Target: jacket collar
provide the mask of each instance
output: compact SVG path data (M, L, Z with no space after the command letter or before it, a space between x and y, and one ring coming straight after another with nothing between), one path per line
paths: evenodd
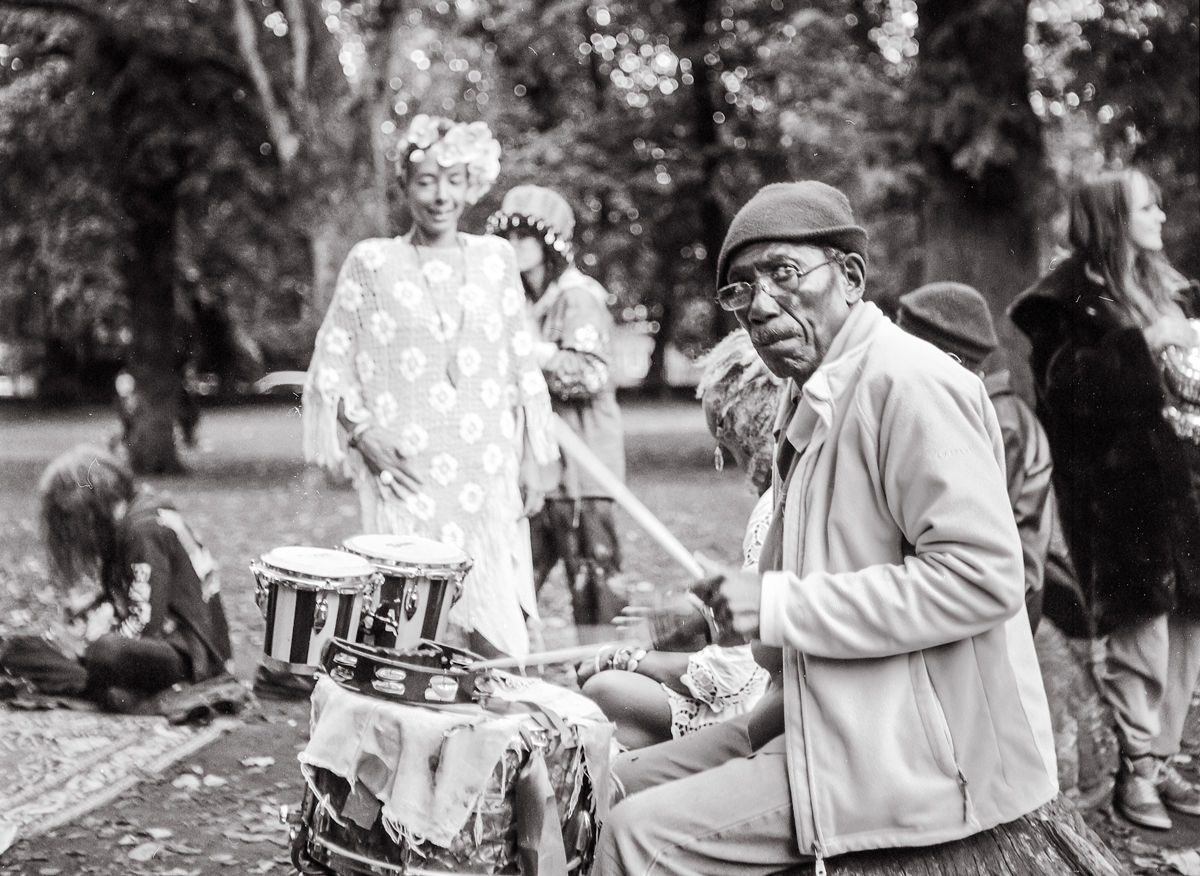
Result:
M798 387L794 381L789 381L786 401L781 407L775 425L776 438L784 433L795 448L800 449L806 446L818 419L828 427L831 423L837 402L848 386L870 342L881 327L891 324L877 306L870 302L861 301L852 307L849 315L834 339L822 363L803 385Z

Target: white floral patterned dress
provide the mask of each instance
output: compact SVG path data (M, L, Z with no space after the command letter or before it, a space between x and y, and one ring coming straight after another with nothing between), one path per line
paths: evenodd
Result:
M499 238L459 234L457 248L418 248L405 238L365 240L353 248L340 271L333 300L318 335L303 395L304 451L308 460L352 477L360 497L363 531L422 535L464 550L475 561L462 597L450 615L453 626L478 632L503 652L518 656L528 653L529 643L523 613L537 617L527 533L522 529L517 471L526 433L536 460L546 463L558 455L551 431L550 402L543 376L533 356L533 339L511 245ZM336 418L340 400L349 418L386 432L422 483L419 493L403 501L383 492L357 452L348 448Z

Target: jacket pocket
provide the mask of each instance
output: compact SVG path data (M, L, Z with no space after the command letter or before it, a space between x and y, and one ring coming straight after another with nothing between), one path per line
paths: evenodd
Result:
M925 735L934 759L939 769L950 778L959 779L960 771L955 757L953 741L942 706L933 688L922 651L909 654L909 665L912 688Z

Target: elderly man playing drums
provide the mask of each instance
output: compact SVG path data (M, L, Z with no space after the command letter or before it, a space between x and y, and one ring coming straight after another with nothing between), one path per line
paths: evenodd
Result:
M768 368L789 383L776 424L775 508L757 572L712 568L739 630L782 649L784 690L745 718L625 755L616 768L628 796L613 809L601 831L596 871L603 874L770 873L806 861L823 874L825 858L856 850L942 844L1021 818L1051 800L1058 790L1051 724L1024 606L1021 547L1006 494L1003 440L983 383L944 354L896 327L864 299L866 238L842 192L817 181L765 186L735 217L718 258L718 301L736 314Z

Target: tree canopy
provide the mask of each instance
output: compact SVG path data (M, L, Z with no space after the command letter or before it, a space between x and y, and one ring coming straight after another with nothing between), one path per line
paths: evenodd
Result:
M508 187L528 181L558 188L576 206L581 266L606 284L615 317L659 339L651 382L661 379L665 345L698 352L731 326L710 300L716 254L732 214L766 181L820 177L846 191L871 235L871 294L886 303L926 279L960 279L980 286L998 313L1046 262L1060 236L1061 195L1074 176L1114 161L1143 163L1164 187L1169 215L1168 252L1185 273L1200 273L1192 240L1199 224L1198 0L510 0L0 0L0 313L4 334L39 338L81 361L105 356L178 375L155 390L158 407L176 390L180 361L190 357L234 383L257 367L303 367L341 259L358 238L404 230L405 210L394 173L399 137L420 112L489 122L505 148L499 185L465 220L477 232Z

